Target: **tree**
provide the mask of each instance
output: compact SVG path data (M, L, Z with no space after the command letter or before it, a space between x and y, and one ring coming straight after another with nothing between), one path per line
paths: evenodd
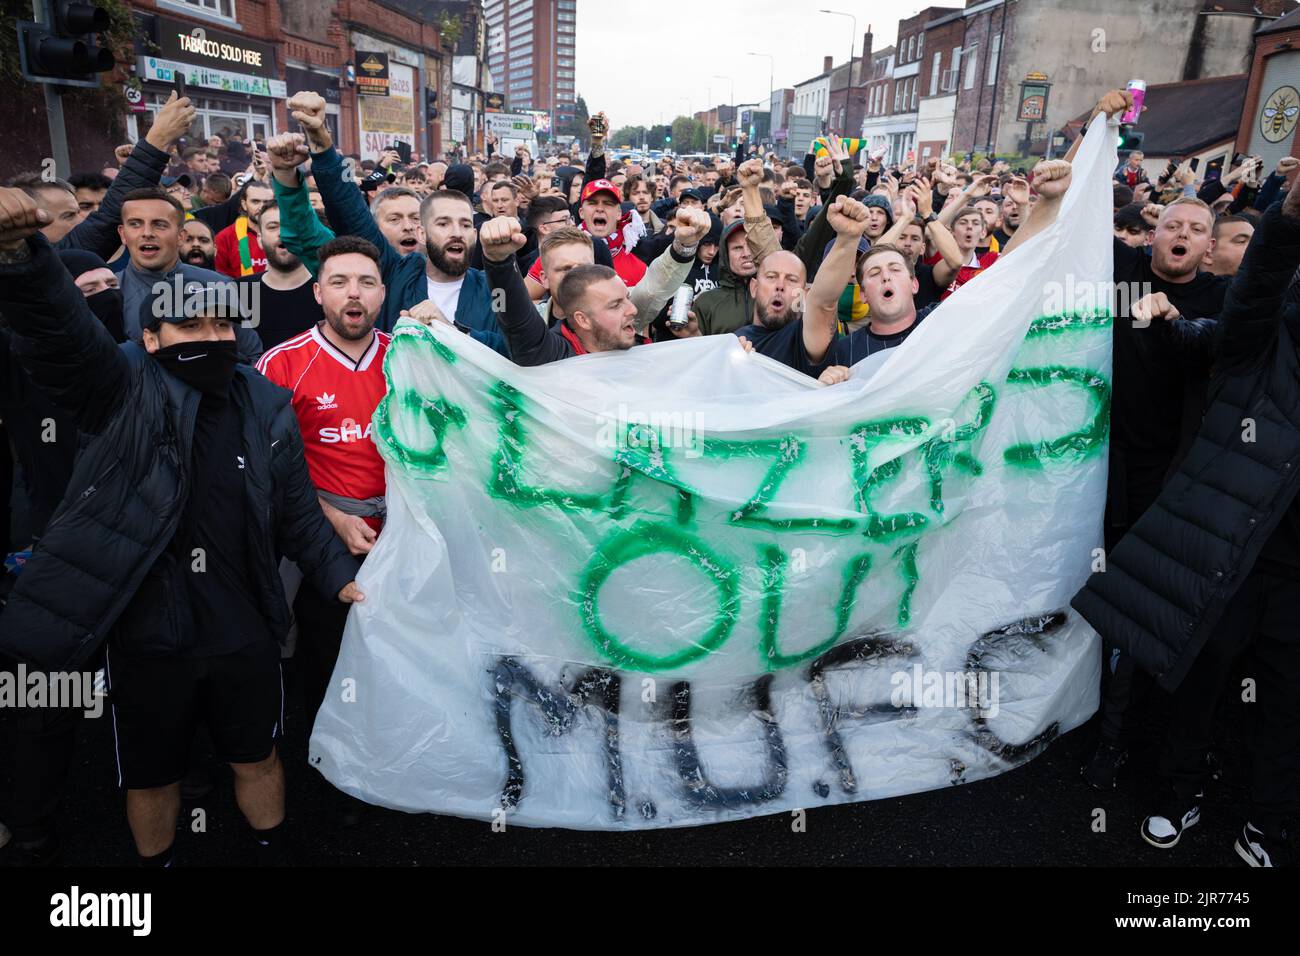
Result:
M609 142L612 147L627 146L640 147L646 135L646 128L642 126L629 126L620 128L613 132Z
M674 151L680 153L693 151L696 129L702 125L692 118L684 116L678 116L672 122L671 129L672 141L671 146Z
M578 138L582 147L585 151L590 148L590 140L588 127L589 113L584 98L579 94L576 98L576 102L573 128L568 134Z
M648 129L646 136L646 143L647 149L658 150L664 149L666 145L666 138L671 135L671 126L664 124L656 124Z
M703 123L695 122L692 140L692 146L695 152L706 152L708 148L708 131Z

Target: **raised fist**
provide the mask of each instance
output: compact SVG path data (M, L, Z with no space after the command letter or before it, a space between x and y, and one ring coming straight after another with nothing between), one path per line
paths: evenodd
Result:
M702 209L690 207L678 207L673 221L675 242L684 247L695 246L709 231L711 224L711 217Z
M840 196L835 199L827 209L827 221L838 237L859 238L867 227L867 209L861 202L845 196Z
M1127 90L1111 90L1102 96L1097 104L1095 113L1105 113L1109 119L1124 112L1133 107L1133 97L1131 92Z
M35 201L19 188L0 188L0 249L12 249L22 244L25 240L51 221L48 213L37 205Z
M324 127L326 105L325 100L318 93L311 91L305 91L294 94L288 101L287 107L293 119L303 125L310 132Z
M270 138L266 144L266 151L270 165L273 170L292 170L309 160L309 154L304 136L299 133L283 133Z
M1033 167L1033 185L1039 196L1047 200L1058 200L1064 195L1070 184L1072 169L1071 164L1064 160L1046 160Z
M114 151L114 157L119 167L125 164L134 149L133 145L128 143L116 147Z
M526 242L526 238L517 218L508 216L501 216L489 220L480 228L480 242L484 258L492 262L503 262L511 255L521 249Z
M750 159L741 164L736 172L736 179L742 188L752 187L757 188L762 184L764 171L761 161L754 159Z

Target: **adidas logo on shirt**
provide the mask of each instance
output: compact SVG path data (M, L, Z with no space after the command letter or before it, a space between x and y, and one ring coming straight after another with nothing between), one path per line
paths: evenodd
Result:
M324 393L315 398L318 405L318 410L327 410L337 408L336 397L334 394Z

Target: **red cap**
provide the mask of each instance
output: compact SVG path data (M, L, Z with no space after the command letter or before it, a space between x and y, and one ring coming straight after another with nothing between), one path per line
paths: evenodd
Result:
M596 179L585 184L582 191L580 202L584 203L595 193L604 191L609 192L614 196L616 202L621 203L622 199L619 189L612 182L607 179Z

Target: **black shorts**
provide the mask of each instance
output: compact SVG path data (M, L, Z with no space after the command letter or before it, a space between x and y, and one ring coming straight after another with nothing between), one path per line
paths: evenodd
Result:
M269 757L283 730L283 684L278 643L262 639L232 654L203 658L157 657L130 657L111 650L106 657L105 668L113 719L119 786L128 789L147 789L170 785L184 778L196 730L200 723L207 726L218 761L229 763L256 763Z

